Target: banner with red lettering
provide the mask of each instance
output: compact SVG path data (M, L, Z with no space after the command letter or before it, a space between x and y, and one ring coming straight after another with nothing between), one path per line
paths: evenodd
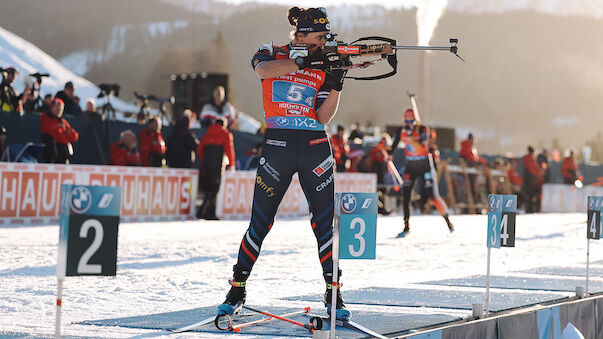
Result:
M229 219L234 220L249 219L251 215L251 211L254 189L257 180L255 171L238 171L234 172L228 171L223 174L219 193L218 193L216 213L220 219ZM277 217L286 218L291 218L307 216L309 215L308 205L304 194L301 188L297 174L293 178L291 183L280 205L277 213ZM335 192L362 192L369 193L376 192L376 175L372 173L335 173ZM334 178L325 178L325 182L315 188L317 190L323 189L322 185L329 185ZM257 184L262 186L262 181Z
M58 223L61 185L67 183L87 185L122 186L121 221L127 222L140 221L163 221L193 219L195 215L195 202L197 193L198 171L191 169L176 169L116 166L0 163L0 225L33 225Z

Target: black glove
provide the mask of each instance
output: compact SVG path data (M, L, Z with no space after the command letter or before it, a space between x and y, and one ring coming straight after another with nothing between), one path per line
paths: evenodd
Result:
M333 62L331 62L331 66L337 68L326 72L325 83L329 85L333 89L337 91L342 91L343 83L348 70L340 69L350 65L351 63L349 60L345 59L344 60Z
M300 70L306 68L325 70L329 67L330 61L328 55L319 52L303 57L299 57L295 60L297 65Z

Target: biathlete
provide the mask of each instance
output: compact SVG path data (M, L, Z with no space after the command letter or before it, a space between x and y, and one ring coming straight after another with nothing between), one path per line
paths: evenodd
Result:
M238 312L246 300L246 282L259 255L263 240L271 229L278 207L296 171L309 206L312 228L318 244L318 254L327 288L325 295L325 305L329 313L331 308L331 284L333 271L332 250L334 203L334 164L325 126L336 113L345 72L340 70L324 71L330 66L340 66L339 61L333 61L336 55L325 55L321 52L331 28L324 8L301 9L293 6L288 12L289 23L295 28L290 44L275 47L272 43L264 44L253 57L251 63L261 82L266 129L256 175L250 224L241 242L230 289L223 304L219 306L218 314L230 314ZM346 310L338 288L337 291L336 317L342 319L349 318L350 312ZM306 44L308 55L294 57L293 44Z
M439 194L437 185L438 183L434 162L429 147L429 132L428 128L417 121L414 111L408 108L404 113L404 125L397 134L392 147L392 153L397 147L400 141L405 144L405 169L403 175L403 193L404 229L397 237L403 237L410 232L409 226L411 194L414 184L417 179L422 177L424 180L424 188L423 192L427 195L425 198L431 198L436 208L445 220L450 231L453 232L454 228L449 219L448 212L448 207Z

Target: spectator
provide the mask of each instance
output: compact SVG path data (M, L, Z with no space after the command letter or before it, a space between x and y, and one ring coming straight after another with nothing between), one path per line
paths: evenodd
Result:
M349 136L349 140L353 143L362 143L364 136L364 127L359 123L354 123L356 124L352 125L351 131Z
M137 148L137 140L136 136L134 132L130 130L124 130L120 135L120 140L113 143L110 148L110 160L112 165L123 166L140 166L140 155Z
M6 145L6 141L8 133L5 127L4 126L0 126L0 159L2 159Z
M13 81L14 82L16 75L20 73L13 67L7 67L2 74L2 81L0 84L0 111L5 112L19 112L21 115L23 111L22 102L17 91L12 85Z
M519 195L523 181L521 176L517 170L517 166L520 160L516 159L512 159L509 167L507 173L508 179L510 183L512 194Z
M35 108L36 100L36 98L31 87L27 86L26 87L22 95L22 102L23 112L25 113L29 113L34 112Z
M390 149L388 145L390 139L390 135L384 134L381 139L379 143L370 151L370 157L371 171L377 174L377 184L379 185L384 183L384 177L387 170L387 162L389 158L388 150Z
M540 189L543 179L543 175L541 167L538 164L534 155L534 150L532 146L528 146L528 153L522 157L524 169L523 178L523 190L525 197L525 205L526 213L534 213L538 211L540 196Z
M237 170L255 171L258 166L262 151L263 143L260 142L255 145L255 147L250 150L245 158L236 161L237 166Z
M206 133L201 139L196 152L200 162L200 176L199 180L201 191L204 195L204 200L197 214L200 219L214 220L218 219L215 213L217 194L220 186L222 173L224 168L224 156L228 158L228 163L225 168L234 168L235 162L235 157L232 133L227 130L227 123L225 118L218 118L208 129Z
M86 110L83 115L89 118L96 118L100 117L100 115L97 110L96 101L92 98L88 98L86 101Z
M64 113L69 115L76 116L81 113L81 109L77 103L76 104L75 89L74 85L71 81L66 83L63 90L56 93L55 97L60 99L64 102L65 108Z
M150 117L147 128L140 132L138 139L139 139L139 147L142 166L161 167L165 164L166 145L161 133L162 123L157 117Z
M54 98L49 111L40 115L40 124L42 137L42 141L45 145L43 153L44 162L49 163L69 163L69 159L73 154L72 144L78 140L79 135L62 116L65 105L60 98Z
M204 105L201 112L201 124L203 127L207 127L211 125L217 118L223 117L227 119L229 126L233 127L236 120L236 115L234 107L229 103L225 99L225 90L223 86L217 86L213 92L213 98L211 102Z
M475 166L480 163L483 164L487 164L486 160L480 156L474 144L474 138L472 134L473 133L469 133L468 138L462 141L461 144L460 156L465 160L468 166Z
M40 112L48 112L52 103L53 97L51 94L46 94L43 100L42 106L40 108Z
M578 166L575 160L573 150L570 150L568 156L564 158L562 163L561 172L563 176L564 182L566 184L574 185L578 177Z
M331 136L331 144L334 160L335 158L337 172L346 172L350 165L348 158L350 151L350 147L348 143L347 139L344 134L346 129L341 125L337 125L337 133Z
M543 182L546 183L550 182L550 175L549 166L548 151L544 148L541 153L538 154L537 158L536 158L539 165L543 171Z
M507 171L507 175L510 185L511 190L511 194L516 195L517 197L517 206L522 206L523 202L523 197L521 191L523 181L521 176L517 170L517 166L520 160L513 158L511 161Z
M194 161L194 153L198 146L199 142L193 134L191 130L192 118L192 112L189 110L185 110L185 113L176 124L172 132L167 141L167 153L166 153L168 165L169 167L178 168L191 168Z
M474 145L474 138L472 134L473 133L469 133L468 138L461 142L460 156L466 163L468 167L479 167L482 165L487 165L487 161L479 155L477 149ZM473 201L478 202L482 199L479 193L478 180L478 175L471 173L468 175L470 191L471 196L473 197ZM470 212L468 208L463 210L466 212Z

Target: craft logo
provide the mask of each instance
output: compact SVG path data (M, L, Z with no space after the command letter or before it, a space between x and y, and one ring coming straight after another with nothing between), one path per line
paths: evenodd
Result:
M352 194L347 194L343 196L341 207L342 205L342 210L346 213L352 213L355 209L357 204L356 199L356 197Z
M327 136L322 138L312 140L311 139L309 143L311 146L325 142L329 141L328 140Z
M332 173L325 181L321 183L316 187L316 191L319 192L323 190L325 188L330 184L332 183L334 177L334 173Z
M80 186L75 186L71 193L71 197L70 206L73 211L78 214L82 214L86 212L91 207L92 203L92 199L90 191L86 187Z
M315 168L313 170L314 174L318 176L319 177L321 176L328 170L333 166L333 162L331 157L329 156L320 164Z
M261 157L259 160L259 164L262 165L264 165L266 161L264 157Z
M362 208L365 209L369 208L373 199L369 198L367 198L366 200L365 198L364 204L363 202Z
M355 55L360 54L360 46L337 46L337 53L340 54L353 54Z

